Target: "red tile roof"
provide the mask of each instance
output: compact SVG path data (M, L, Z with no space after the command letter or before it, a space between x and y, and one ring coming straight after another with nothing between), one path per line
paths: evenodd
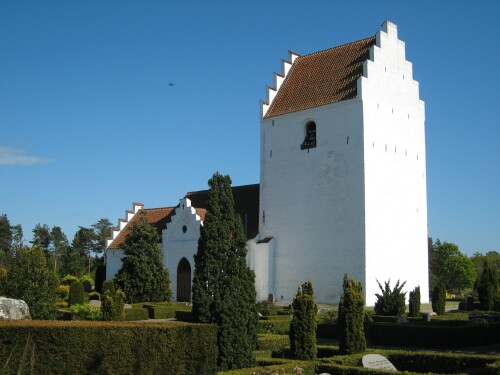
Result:
M294 62L264 117L267 118L316 107L357 97L357 79L363 74L363 62L369 59L369 50L375 43L375 36L329 49L298 57Z
M161 241L162 230L166 228L166 224L171 221L171 217L175 212L175 207L165 207L163 208L142 209L146 212L146 218L148 223L154 226L158 233ZM141 214L139 211L127 224L119 234L107 248L117 249L124 241L126 237L130 231L131 226L135 223L139 221Z
M235 211L240 215L247 239L253 238L258 234L259 214L259 206L260 184L254 184L252 185L248 185L232 187ZM197 207L197 210L201 208L206 211L208 195L208 190L202 190L204 191L188 192L185 197L190 199L192 207Z

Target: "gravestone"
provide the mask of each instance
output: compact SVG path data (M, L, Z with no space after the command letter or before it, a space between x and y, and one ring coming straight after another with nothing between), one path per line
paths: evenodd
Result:
M21 300L2 297L0 297L0 320L31 320L31 314L30 316L29 308L25 301Z
M396 371L398 370L395 367L388 359L381 355L377 354L367 354L369 355L364 355L362 358L362 363L363 367L368 368L381 370Z

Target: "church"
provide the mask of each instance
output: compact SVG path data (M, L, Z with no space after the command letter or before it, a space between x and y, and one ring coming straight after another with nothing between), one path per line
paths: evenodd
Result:
M427 203L426 186L425 119L424 103L419 96L419 83L413 79L412 65L405 57L405 43L398 39L398 28L393 22L386 21L375 35L356 41L306 55L290 52L261 106L260 141L260 184L233 187L235 210L241 217L247 241L247 262L256 275L257 300L291 301L299 285L308 279L313 282L317 303L339 304L344 273L362 283L366 305L374 305L379 288L377 282L391 281L392 286L398 281L406 281L405 292L420 285L423 304L428 302ZM128 210L108 241L106 278L111 279L120 268L123 255L120 246L141 209L145 210L148 220L160 234L164 263L169 270L174 301L190 301L194 262L200 231L206 212L207 191L188 192L176 205L160 208L147 208L137 202Z

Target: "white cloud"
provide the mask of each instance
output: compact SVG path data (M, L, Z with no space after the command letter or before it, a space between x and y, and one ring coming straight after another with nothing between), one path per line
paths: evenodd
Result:
M23 150L10 147L4 147L0 146L0 165L31 165L45 163L51 161L51 159L34 156L26 155Z

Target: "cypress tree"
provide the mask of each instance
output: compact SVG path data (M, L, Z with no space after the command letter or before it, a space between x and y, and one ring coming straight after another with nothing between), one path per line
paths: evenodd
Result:
M493 310L494 303L498 296L498 285L496 271L492 267L491 268L485 260L483 263L483 270L479 282L478 289L478 298L480 302L481 306L481 310L488 311Z
M314 300L314 295L311 281L307 281L301 288L299 287L292 304L293 310L293 316L290 325L290 330L289 334L292 353L295 359L304 360L315 360L317 355L316 336L317 320L316 322L317 306Z
M364 300L361 282L357 283L353 278L349 279L345 273L343 283L343 293L340 299L338 317L338 325L340 334L339 345L340 351L345 354L350 354L364 351L366 348L366 341L364 331Z
M126 237L124 242L120 247L124 252L125 257L122 260L122 267L118 272L115 279L116 283L124 292L128 301L132 303L143 302L160 302L169 301L171 297L170 283L168 271L163 265L163 254L158 246L159 238L156 229L147 222L145 212L143 209L140 214L139 221L132 226L129 233Z
M252 353L256 346L258 317L256 307L255 275L248 267L246 263L246 242L240 217L235 212L230 177L215 173L209 181L209 187L206 216L200 231L200 236L197 253L194 258L195 262L195 270L193 280L193 314L195 321L217 325L217 341L219 352L218 365L221 370L236 369L246 367L251 367L256 363Z
M434 312L438 315L442 315L445 313L446 297L446 291L442 285L438 284L434 287L432 295L432 308Z
M72 306L78 304L83 304L84 302L84 291L83 284L78 280L71 284L69 294L69 306Z
M420 287L418 286L412 291L410 291L409 296L409 316L412 317L418 317L422 314L420 312L421 302Z

